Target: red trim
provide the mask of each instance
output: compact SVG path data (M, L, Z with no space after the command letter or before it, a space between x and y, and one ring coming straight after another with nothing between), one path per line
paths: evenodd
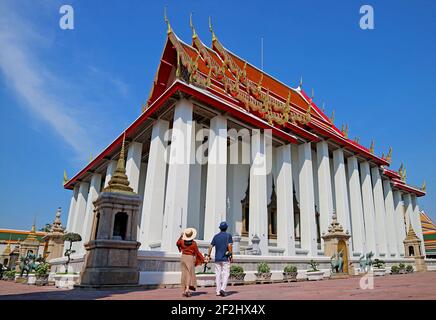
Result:
M315 131L330 138L343 145L349 149L359 153L374 161L376 164L385 166L389 166L389 162L381 158L380 158L366 150L358 146L346 138L340 137L325 129L318 126L312 122L311 122L307 125L310 127Z
M395 182L393 182L393 186L397 188L408 192L413 193L417 196L419 197L424 196L427 194L423 191L407 185L403 183L403 184Z
M384 169L384 175L387 175L385 176L395 179L399 179L400 181L401 177L397 172L396 172L392 170L385 168Z

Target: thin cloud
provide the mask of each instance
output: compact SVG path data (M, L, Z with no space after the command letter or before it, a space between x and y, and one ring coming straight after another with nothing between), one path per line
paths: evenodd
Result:
M73 104L65 94L66 88L59 88L59 84L68 84L67 80L59 77L47 67L42 59L38 59L35 53L42 43L47 50L50 46L47 41L39 34L31 23L16 14L14 8L3 3L0 7L2 14L0 21L0 69L3 74L7 87L13 90L18 99L22 102L22 106L33 116L49 125L65 142L71 146L80 159L85 159L90 152L95 149L96 144L90 140L91 135L88 131L83 121L79 121L72 110L80 110L75 106L69 104ZM60 90L52 90L57 86Z

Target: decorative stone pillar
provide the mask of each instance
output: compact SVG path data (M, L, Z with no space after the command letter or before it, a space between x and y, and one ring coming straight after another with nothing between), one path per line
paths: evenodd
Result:
M167 144L165 137L169 127L169 122L160 119L153 125L148 162L147 176L145 182L145 187L144 198L142 206L142 215L139 239L141 243L141 249L144 250L148 247L150 243L155 243L161 241L162 237L162 232L166 183L167 163L165 157L165 152Z
M328 233L322 236L324 240L324 255L327 256L332 257L332 259L338 259L339 252L342 252L343 262L343 273L353 274L355 272L349 267L350 253L349 246L348 242L350 238L349 232L344 232L343 228L338 221L335 213L333 216L332 222L328 230Z
M298 177L300 189L300 212L301 234L301 247L303 250L307 250L309 256L317 256L317 238L315 214L315 205L313 181L313 174L311 152L311 143L305 143L298 146L299 179Z
M365 161L360 163L361 180L362 190L362 196L364 213L365 229L366 249L366 253L372 252L376 254L375 222L374 203L372 186L370 170L369 163Z
M139 279L138 260L137 253L140 243L136 241L139 209L141 202L140 198L129 185L129 181L126 174L125 165L124 140L116 170L108 185L100 194L94 203L96 215L94 223L92 240L85 244L87 252L83 268L80 277L80 288L94 288L136 286Z
M206 190L206 202L205 209L204 232L204 240L211 241L214 235L218 230L219 223L226 220L226 210L227 158L227 120L225 116L218 115L210 120L210 131L208 145L207 181Z
M277 180L276 184L277 213L277 247L285 249L284 255L295 255L294 221L293 198L292 164L291 158L291 145L285 145L277 148L276 153Z
M383 182L383 187L385 204L386 212L386 226L385 224L386 229L385 231L388 236L388 246L390 255L395 257L399 256L398 247L397 225L396 221L393 194L391 187L391 182L386 178Z
M193 114L193 103L183 98L177 102L174 111L174 118L171 141L165 203L161 249L164 251L177 252L176 242L182 231L187 225L187 220L189 201L190 179L190 171L191 165L195 160L195 146L192 142L195 131L192 118Z
M233 254L238 255L240 254L240 246L241 236L240 236L237 234L236 234L231 238L233 239L232 250Z
M425 262L425 257L423 254L421 247L421 241L415 232L413 228L411 223L409 223L409 227L406 239L404 240L405 254L406 257L413 257L415 260L415 264L418 272L423 272L428 271Z
M404 247L404 243L403 242L406 237L405 220L404 218L405 214L404 202L402 200L401 193L399 190L395 190L393 194L394 198L395 214L395 223L397 230L397 246L400 257L405 255Z
M333 152L334 175L335 187L336 206L336 210L337 218L339 222L346 230L350 231L349 214L349 206L347 186L345 168L344 158L344 154L343 149L338 149Z
M332 188L329 155L328 145L326 141L322 141L317 143L316 147L317 151L317 168L319 195L319 202L320 224L320 233L324 235L327 231L331 220L331 215L333 211L333 203ZM320 244L323 246L323 243Z
M371 173L373 185L374 201L375 216L376 228L376 238L377 256L383 257L388 254L386 229L385 228L385 218L386 214L384 200L382 183L378 166L371 168Z
M261 133L260 130L253 130L252 136L251 147L252 161L250 169L249 204L249 237L254 239L255 234L259 239L259 248L263 255L268 255L268 241L267 188L267 147L265 141L265 134Z
M50 232L43 237L43 239L47 244L47 250L45 254L46 261L50 261L51 259L60 258L64 256L64 241L61 239L64 234L64 229L62 226L60 216L61 218L61 208L58 208L55 219L51 227Z
M347 164L348 170L349 192L350 197L351 217L351 227L352 237L353 255L358 256L364 253L365 243L364 216L363 212L361 188L359 176L358 162L356 156L348 157Z

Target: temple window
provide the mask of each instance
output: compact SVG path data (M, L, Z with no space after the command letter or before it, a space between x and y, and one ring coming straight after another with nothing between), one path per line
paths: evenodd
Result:
M244 236L248 236L249 224L249 189L250 181L248 181L248 184L246 192L245 197L241 202L242 210L242 226L241 235Z
M300 215L300 211L299 204L296 197L295 186L293 189L293 199L294 219L294 230L296 242L301 240L301 232Z
M272 188L271 199L270 203L267 208L268 212L268 238L271 239L277 239L277 205L275 189L274 183L273 181Z
M414 252L414 247L413 246L409 246L409 256L414 256L415 255Z
M127 213L123 212L118 212L115 216L113 234L113 238L124 240L125 240L127 231L127 225L128 217Z

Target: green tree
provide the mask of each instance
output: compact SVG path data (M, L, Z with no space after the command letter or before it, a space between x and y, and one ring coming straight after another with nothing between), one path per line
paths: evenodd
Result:
M78 242L82 240L80 234L70 232L72 233L67 233L62 236L62 240L64 241L68 241L70 244L69 243L69 248L65 250L64 256L68 257L67 258L67 261L65 265L65 273L68 273L68 268L71 258L70 259L71 254L75 253L76 251L71 249L74 242Z

